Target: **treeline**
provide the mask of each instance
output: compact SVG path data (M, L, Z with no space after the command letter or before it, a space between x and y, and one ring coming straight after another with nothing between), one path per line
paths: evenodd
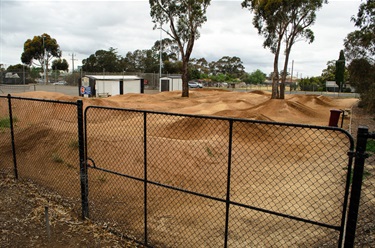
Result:
M127 52L124 58L119 55L117 49L111 47L107 50L99 50L82 61L82 71L87 72L104 73L108 72L115 73L129 72L140 73L159 73L161 68L161 74L182 74L182 63L179 58L178 48L170 39L166 38L161 41L156 41L152 48L143 50L136 50L133 52ZM266 79L266 75L258 69L252 73L245 72L243 63L239 57L224 56L218 60L209 62L204 58L192 58L189 62L188 76L189 80L201 80L217 82L243 82L255 84L262 83Z

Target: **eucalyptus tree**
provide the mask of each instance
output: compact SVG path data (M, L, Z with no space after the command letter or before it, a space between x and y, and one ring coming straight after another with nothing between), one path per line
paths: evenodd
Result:
M263 0L244 0L241 4L243 8L247 8L250 12L254 13L253 21L252 22L254 26L258 31L258 34L264 36L265 39L263 43L263 48L269 48L274 55L273 69L272 78L272 99L279 98L278 84L279 82L279 67L278 69L279 58L282 42L284 35L289 24L289 20L285 17L285 13L284 2L277 0L273 1Z
M153 29L160 28L176 42L180 52L182 61L182 78L183 84L182 97L189 97L188 78L188 65L195 41L199 38L200 34L198 29L207 21L206 12L207 9L210 4L210 0L149 0L151 10L150 14L155 25ZM165 24L169 25L169 29L165 29Z
M288 69L289 56L293 45L298 41L304 40L311 44L314 40L314 33L309 27L315 23L316 17L316 11L320 9L327 0L291 0L285 1L287 9L286 17L290 22L284 34L285 50L285 55L284 66L280 88L280 98L283 99L285 98L285 86L287 67Z
M239 57L233 56L235 57L226 56L224 56L221 58L212 65L214 65L214 69L216 72L224 74L229 75L234 78L238 78L245 74L243 63L242 61Z
M179 57L179 49L176 43L177 42L175 42L169 38L165 38L161 41L159 40L155 42L153 48L152 46L152 50L159 53L161 50L162 52L162 60L165 61L177 61ZM161 45L161 49L160 47Z
M123 71L120 65L120 57L117 53L117 49L110 47L108 51L104 50L98 50L94 53L96 54L92 54L87 58L82 60L82 67L83 71L92 72L104 72L102 71L111 72L119 72Z
M358 30L349 33L344 41L345 49L345 55L349 62L348 69L350 75L349 79L352 86L354 86L361 95L361 104L366 107L367 110L375 113L375 0L368 0L361 3L356 17L351 18Z
M345 55L349 60L363 58L373 63L375 62L375 0L368 0L365 2L361 3L356 17L353 15L352 20L358 29L353 32L349 33L344 41L345 49Z
M48 69L49 61L53 58L61 58L62 52L56 40L46 33L39 36L34 36L33 39L28 39L24 44L24 50L21 56L21 62L30 66L33 65L40 66L43 68L45 68L46 80L48 83Z
M52 62L52 69L57 70L68 71L69 65L66 59L58 59L53 61Z
M315 12L322 7L323 3L327 3L327 0L244 0L242 3L242 8L247 8L254 13L253 24L257 29L259 34L264 36L265 40L263 44L264 48L269 48L274 55L274 70L272 78L272 98L285 98L285 83L289 57L292 48L295 43L300 40L305 40L311 43L314 39L313 31L309 27L314 24L316 17ZM280 76L278 66L280 53L283 46L284 43L284 53L285 57L282 76L282 80L280 86L280 92L278 88Z

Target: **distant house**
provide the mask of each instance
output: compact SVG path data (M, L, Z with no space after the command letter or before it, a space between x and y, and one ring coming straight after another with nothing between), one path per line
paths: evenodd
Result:
M331 92L339 92L339 87L336 83L335 81L326 81L326 91Z
M6 72L8 73L5 73L3 80L4 84L21 84L23 83L21 78L20 77L17 73L10 72Z
M137 76L121 75L87 75L82 77L79 84L79 95L92 96L100 97L107 96L120 95L128 93L144 93L144 79Z

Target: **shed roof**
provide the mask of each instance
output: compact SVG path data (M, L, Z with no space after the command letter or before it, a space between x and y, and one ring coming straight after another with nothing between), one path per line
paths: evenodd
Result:
M134 75L87 75L84 77L86 77L97 80L138 80L143 79L139 77Z
M171 75L167 76L161 77L161 79L169 78L174 79L182 79L181 75Z

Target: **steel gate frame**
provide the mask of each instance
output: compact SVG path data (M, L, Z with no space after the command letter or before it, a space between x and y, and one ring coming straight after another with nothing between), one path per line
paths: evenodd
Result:
M148 111L120 108L93 106L88 106L84 112L84 122L82 128L82 135L80 132L80 137L84 136L83 144L84 150L80 150L81 160L81 179L82 199L82 216L89 219L89 208L88 199L89 191L87 178L89 169L97 170L135 180L139 181L144 183L144 223L144 244L149 246L147 220L147 185L153 185L166 188L177 191L217 201L226 203L225 239L223 247L227 247L228 237L229 207L232 205L254 210L311 224L320 226L339 231L338 247L342 247L345 236L345 230L350 188L350 183L352 172L353 157L355 157L354 146L354 139L347 131L339 128L333 127L318 126L298 124L272 122L234 118L229 118L208 116L180 114L152 111ZM230 125L229 151L231 151L233 124L235 122L243 122L270 125L286 126L290 127L301 128L330 130L340 132L348 138L349 144L347 172L342 210L341 222L340 226L335 226L289 215L255 207L231 201L229 191L227 193L226 200L195 192L181 189L179 188L153 181L148 181L147 176L147 114L155 114L186 117L189 118L196 118L222 120L228 121ZM96 166L94 161L88 156L87 135L87 114L90 109L100 109L121 111L142 113L144 117L143 127L144 129L144 140L145 176L143 179L109 170ZM227 189L230 189L230 179L231 153L228 153L228 172L228 182Z

